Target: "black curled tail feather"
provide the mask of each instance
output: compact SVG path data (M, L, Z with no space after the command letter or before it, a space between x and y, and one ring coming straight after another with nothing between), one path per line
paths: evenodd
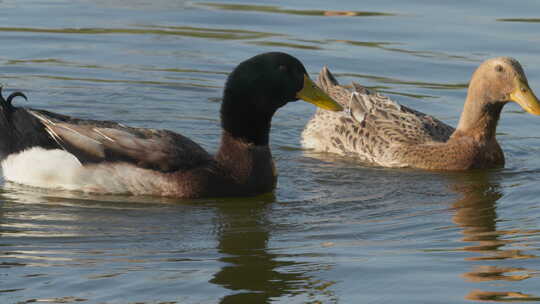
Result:
M15 92L11 94L10 94L5 101L11 108L13 107L12 104L12 100L16 97L21 97L25 99L26 100L28 100L25 94L21 92ZM0 91L0 96L1 94L1 89Z
M7 99L3 97L2 91L3 89L0 85L0 96L1 120L2 128L5 127L9 127L4 124L9 124L11 121L12 113L14 112L15 108L12 104L13 99L17 97L21 97L25 99L25 100L29 100L28 99L24 93L18 91L10 94L7 98Z
M2 108L2 112L6 113L7 114L12 112L14 108L12 104L13 99L17 97L21 97L25 99L25 100L29 100L28 99L24 93L18 91L11 94L6 99L3 97L2 90L3 89L0 85L0 104Z
M39 120L29 113L26 109L13 106L13 99L17 97L21 97L27 100L26 94L19 92L15 92L4 98L2 95L2 87L0 87L0 160L2 160L12 153L16 153L33 147L38 146L48 149L56 148L56 144L47 133Z
M5 99L2 93L2 88L0 85L0 159L3 159L12 153L17 152L16 147L18 143L17 134L15 126L13 123L13 119L14 113L16 109L12 104L13 99L18 96L21 96L27 99L25 95L20 92L16 92L11 94Z

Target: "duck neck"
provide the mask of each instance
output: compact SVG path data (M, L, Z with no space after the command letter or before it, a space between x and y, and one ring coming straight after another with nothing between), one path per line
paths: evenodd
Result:
M495 139L496 129L504 103L500 102L490 102L490 97L480 92L485 92L485 90L479 90L471 85L469 91L459 122L458 126L452 137L453 138L464 136L474 137L477 140L491 140Z
M271 153L268 143L272 117L276 109L266 110L258 105L265 105L265 100L255 100L236 98L226 90L221 110L222 134L220 147L216 159L222 168L226 170L234 180L234 184L242 189L241 193L262 193L271 191L275 187L276 177Z
M264 146L268 145L272 117L277 109L267 110L260 109L257 105L264 104L264 102L242 98L242 99L235 98L232 94L226 92L221 109L221 123L223 130L229 134L233 138L235 138L249 144L260 146Z
M220 148L216 156L216 159L220 166L225 169L235 182L229 190L233 191L240 186L240 192L257 194L271 191L275 186L277 178L270 149L268 145L256 145L234 136L225 129L222 135Z

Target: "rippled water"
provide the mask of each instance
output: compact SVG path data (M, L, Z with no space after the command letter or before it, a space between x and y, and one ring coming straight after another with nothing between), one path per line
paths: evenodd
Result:
M5 184L0 189L0 303L465 303L487 301L540 301L540 189L540 138L537 131L540 118L524 113L517 105L506 106L497 132L508 162L505 169L457 173L445 173L375 168L341 158L311 154L300 149L299 134L314 109L308 104L294 103L281 110L274 120L271 142L280 175L276 193L253 198L186 201L144 197L94 196L40 190ZM8 93L20 89L29 96L28 105L87 118L112 119L126 124L175 130L194 138L211 152L216 150L220 133L218 115L221 92L227 73L240 61L261 52L281 50L299 57L314 77L325 64L345 83L353 80L386 93L405 104L455 124L461 111L467 83L474 68L485 58L504 55L516 57L523 64L532 88L540 92L540 4L536 1L361 1L260 1L256 4L241 0L229 2L109 0L43 1L0 0L0 82Z

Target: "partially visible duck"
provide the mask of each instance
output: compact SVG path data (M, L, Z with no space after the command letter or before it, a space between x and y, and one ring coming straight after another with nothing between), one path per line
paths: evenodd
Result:
M540 115L540 103L529 86L524 72L517 60L507 57L501 57L488 60L481 64L474 73L470 82L464 108L458 125L456 129L428 115L401 105L385 96L367 89L356 83L349 87L341 86L326 67L321 71L319 81L322 88L347 110L339 113L327 113L319 110L308 123L302 135L303 147L322 152L329 152L350 156L385 167L408 167L439 170L464 170L476 168L491 168L504 166L505 160L504 155L496 138L496 129L503 106L510 101L517 102L523 109L532 114Z
M74 190L96 193L118 193L140 195L169 196L183 198L234 196L248 196L272 191L276 184L276 174L269 145L269 136L272 117L277 109L292 101L302 99L327 110L338 111L343 109L310 80L304 67L299 60L285 53L266 53L251 58L239 64L229 76L224 90L221 111L222 138L220 147L216 155L212 156L190 139L171 131L128 127L114 122L79 119L42 110L12 106L12 98L25 95L18 92L0 100L0 156L4 177L8 181L39 187Z

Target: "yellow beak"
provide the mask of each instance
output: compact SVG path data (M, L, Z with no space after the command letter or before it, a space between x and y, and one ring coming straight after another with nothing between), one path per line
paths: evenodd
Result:
M536 115L540 115L540 102L535 95L528 85L527 82L519 78L516 82L516 87L513 92L510 93L510 100L511 100L519 104L523 109L532 114Z
M336 102L321 89L306 75L304 75L304 84L302 89L298 93L297 91L296 97L305 101L313 104L321 108L332 111L342 111L343 107Z

